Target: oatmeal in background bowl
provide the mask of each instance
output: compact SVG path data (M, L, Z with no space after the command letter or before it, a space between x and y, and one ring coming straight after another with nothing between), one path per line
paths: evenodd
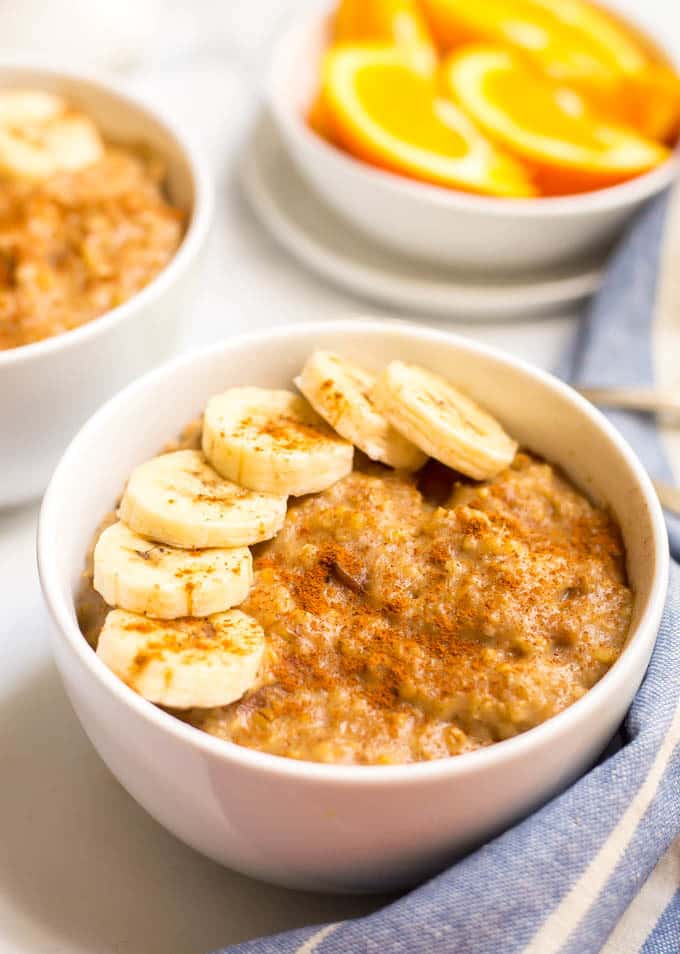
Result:
M213 188L204 158L181 127L114 83L59 69L26 64L0 66L0 439L3 449L3 467L0 471L0 509L39 497L66 444L91 413L116 391L173 355L179 342L182 327L194 302L202 249L211 220Z
M0 90L0 350L28 345L79 327L125 302L144 287L165 267L177 250L183 237L186 214L172 205L164 192L165 161L144 147L108 143L93 121L60 96L37 90Z

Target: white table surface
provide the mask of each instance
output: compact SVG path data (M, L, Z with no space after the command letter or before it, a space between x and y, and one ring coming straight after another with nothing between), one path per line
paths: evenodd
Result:
M46 613L42 604L34 558L37 505L0 514L0 582L4 609L0 615L0 954L202 954L216 947L266 933L366 913L381 899L317 896L265 886L220 867L183 846L146 815L108 773L87 740L70 708L48 650ZM299 0L165 0L165 14L140 61L127 78L134 88L173 113L204 142L217 182L217 216L207 252L203 286L196 300L185 341L188 350L244 329L358 311L378 311L308 275L269 239L246 207L233 182L232 169L241 139L256 112L267 50L292 11L310 4ZM573 314L537 322L469 325L440 323L550 369L571 339L578 319ZM677 0L646 0L644 18L653 26L663 25L680 53ZM635 9L635 0L619 0L621 6Z

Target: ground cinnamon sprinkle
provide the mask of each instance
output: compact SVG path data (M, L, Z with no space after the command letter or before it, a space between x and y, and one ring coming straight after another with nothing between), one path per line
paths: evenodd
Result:
M164 169L158 161L127 148L107 147L101 160L81 170L60 172L41 184L4 180L0 184L0 350L30 344L83 325L129 299L144 287L167 265L181 242L187 216L170 205L163 192Z
M620 654L629 625L633 596L626 582L623 545L617 526L606 512L591 505L554 467L526 453L518 453L512 466L488 483L468 481L431 461L417 477L369 463L358 454L353 473L322 493L291 502L285 524L277 539L254 548L255 584L241 610L252 615L266 631L266 649L259 682L240 701L226 707L178 714L206 732L254 748L294 758L341 763L396 763L438 758L479 748L529 729L570 705L598 681ZM92 562L78 612L82 630L94 646L107 609L91 586ZM194 446L200 440L200 420L187 429L179 446Z
M292 757L339 762L400 762L436 758L477 748L528 729L572 703L598 680L620 653L629 623L632 596L626 584L622 544L615 524L604 511L596 509L547 463L520 453L511 468L487 484L454 480L454 474L433 463L417 478L373 465L363 466L325 492L293 504L278 539L257 548L255 585L243 608L264 626L268 647L260 684L239 702L223 709L189 713L188 720L209 732L245 745Z
M269 421L263 426L259 428L259 432L270 437L281 447L288 450L304 449L313 442L317 442L320 437L338 441L339 439L324 423L315 424L308 422L304 422L297 418L285 415L281 415L277 418Z
M289 451L304 450L313 444L317 444L320 438L336 443L343 443L341 438L323 421L304 420L292 414L282 413L266 421L254 421L252 417L245 417L234 427L232 432L235 437L260 439L264 436L276 444L280 449ZM260 452L264 449L261 444L253 449Z

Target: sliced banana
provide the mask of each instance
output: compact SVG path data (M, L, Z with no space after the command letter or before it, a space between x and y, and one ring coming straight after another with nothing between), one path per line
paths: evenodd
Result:
M226 705L240 698L256 681L264 650L265 638L262 628L253 618L235 609L203 619L186 618L172 621L162 621L117 609L109 612L99 637L97 655L127 685L146 699L157 704L176 709L212 707Z
M316 411L344 438L356 446L370 458L396 468L416 470L423 466L427 458L423 452L395 429L375 408L370 396L376 380L375 376L358 365L328 351L317 350L308 359L295 383Z
M450 467L474 479L481 480L493 477L511 463L518 446L505 432L499 423L468 397L439 376L418 366L393 360L387 367L376 383L372 393L373 402L394 427L426 453Z
M0 126L21 127L32 124L45 122L65 112L68 104L60 97L45 90L20 89L7 89L0 91Z
M103 154L103 144L96 125L84 115L68 110L62 100L49 94L23 91L0 95L0 172L9 178L42 181L59 172L78 170L99 160Z
M352 471L353 446L336 435L303 398L286 390L271 390L254 387L232 388L209 401L205 410L203 432L203 451L218 472L225 477L253 490L297 496L322 491Z
M74 171L97 162L103 156L103 144L96 125L87 117L79 114L70 113L45 125L43 136L44 147L54 163L58 171Z
M94 549L94 587L110 606L162 619L176 619L186 616L203 617L222 612L243 602L249 591L253 577L251 552L248 548L187 550L173 548L152 542L134 532L120 521L103 530Z
M184 548L227 548L245 546L270 539L281 529L286 515L286 496L255 493L220 477L207 462L203 454L196 450L181 450L151 459L135 468L128 482L118 513L119 518L138 534L168 546Z

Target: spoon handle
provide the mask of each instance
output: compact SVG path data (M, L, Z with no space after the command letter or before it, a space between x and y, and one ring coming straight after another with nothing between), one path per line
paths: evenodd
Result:
M671 414L680 417L680 391L657 390L652 388L634 387L625 387L621 388L579 388L579 393L594 404L606 407L662 414Z
M680 516L680 488L671 485L660 481L654 481L654 486L662 506L666 510L676 515Z
M663 414L674 414L680 416L680 392L660 391L648 388L578 388L579 393L593 404L614 408ZM654 480L653 483L662 508L680 517L680 488L674 486L665 482Z

